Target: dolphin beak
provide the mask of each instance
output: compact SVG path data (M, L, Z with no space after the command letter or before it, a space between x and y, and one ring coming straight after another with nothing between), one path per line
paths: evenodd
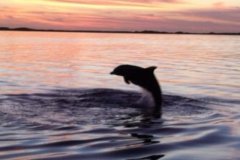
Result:
M114 75L115 74L113 70L112 72L109 73L112 75Z

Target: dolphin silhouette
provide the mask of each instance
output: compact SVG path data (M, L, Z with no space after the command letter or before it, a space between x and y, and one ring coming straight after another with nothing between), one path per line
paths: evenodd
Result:
M125 64L127 65L121 65L115 68L110 74L121 76L123 77L125 82L128 84L130 84L131 83L141 87L150 93L154 101L154 103L155 111L159 112L161 115L162 99L162 95L161 88L154 74L154 70L158 67L154 66L151 66L146 68L138 67L140 66L129 65Z

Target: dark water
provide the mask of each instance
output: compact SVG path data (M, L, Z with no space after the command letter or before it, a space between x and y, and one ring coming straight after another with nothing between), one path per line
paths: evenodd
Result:
M0 159L88 159L99 160L123 159L138 160L143 159L184 160L188 159L195 160L209 159L214 160L235 160L240 159L239 153L240 147L240 114L239 75L240 67L238 62L240 57L239 37L225 36L207 36L143 35L107 34L36 33L16 32L1 32L0 43L0 145ZM157 65L158 67L156 74L161 83L164 95L163 112L162 118L158 118L135 103L141 96L140 92L133 86L126 85L121 78L110 76L109 73L117 64L128 63L144 66Z

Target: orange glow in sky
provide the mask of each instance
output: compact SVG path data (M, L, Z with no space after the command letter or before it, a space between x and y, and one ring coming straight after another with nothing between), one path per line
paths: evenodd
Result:
M125 30L129 31L142 30L173 31L204 32L240 32L240 0L210 0L206 1L192 0L89 0L85 1L81 0L33 0L29 1L23 0L8 0L0 2L1 11L0 18L0 26L5 27L27 27L41 29L57 29L80 30Z

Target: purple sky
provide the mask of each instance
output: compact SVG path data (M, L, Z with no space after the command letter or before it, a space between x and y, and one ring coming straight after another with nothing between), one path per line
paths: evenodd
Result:
M33 0L29 1L23 0L9 0L0 2L1 11L0 18L0 26L9 27L28 27L40 29L45 29L94 30L126 30L130 31L141 30L173 31L202 32L240 32L240 0L230 0L226 1L214 0L203 1L195 0L115 0L90 0L86 1L80 0Z

